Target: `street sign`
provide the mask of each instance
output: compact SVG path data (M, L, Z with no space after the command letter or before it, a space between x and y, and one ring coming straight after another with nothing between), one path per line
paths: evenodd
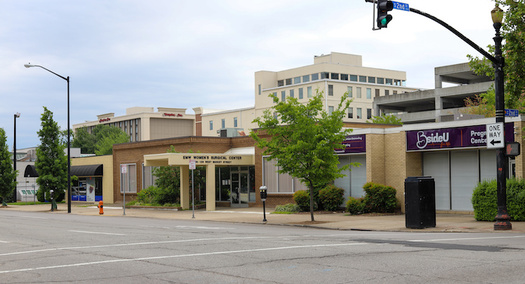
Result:
M195 170L196 168L196 161L192 159L190 159L189 164L189 169L191 170Z
M518 117L519 115L519 111L516 109L505 109L505 116L508 117Z
M504 148L504 127L502 122L498 122L500 123L488 124L486 125L487 141L487 149L491 149Z
M126 174L127 172L127 165L121 165L121 174Z
M408 3L404 3L393 1L392 0L393 5L393 9L401 10L406 11L410 11L409 5Z

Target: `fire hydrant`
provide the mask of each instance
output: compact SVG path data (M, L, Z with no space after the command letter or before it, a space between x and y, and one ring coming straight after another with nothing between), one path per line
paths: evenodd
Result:
M103 201L99 201L99 205L97 206L99 209L99 214L102 215L104 214L103 207Z

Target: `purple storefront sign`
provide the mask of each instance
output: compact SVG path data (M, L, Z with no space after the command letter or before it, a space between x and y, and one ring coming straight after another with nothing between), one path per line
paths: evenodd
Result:
M335 153L337 154L358 153L366 153L366 135L362 134L363 135L350 135L346 137L345 141L341 143L346 147L343 149L335 149Z
M406 131L407 151L412 151L438 149L462 148L473 147L487 147L486 132L486 125L476 125L478 126L473 126L453 128L449 128L426 130ZM514 134L513 123L505 123L505 142L514 142Z

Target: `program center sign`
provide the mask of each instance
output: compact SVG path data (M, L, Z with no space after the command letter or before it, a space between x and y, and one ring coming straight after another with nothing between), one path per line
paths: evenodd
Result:
M443 149L466 148L485 148L490 141L487 137L487 125L477 125L475 126L471 126L452 128L430 129L407 131L406 134L406 145L407 151L419 151ZM504 134L502 133L503 146L506 142L513 142L514 138L513 123L506 123Z

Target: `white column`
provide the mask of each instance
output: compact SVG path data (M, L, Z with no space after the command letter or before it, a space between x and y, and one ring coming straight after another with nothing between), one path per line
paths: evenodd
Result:
M216 210L216 201L215 180L215 165L213 164L206 165L206 211L212 211Z

